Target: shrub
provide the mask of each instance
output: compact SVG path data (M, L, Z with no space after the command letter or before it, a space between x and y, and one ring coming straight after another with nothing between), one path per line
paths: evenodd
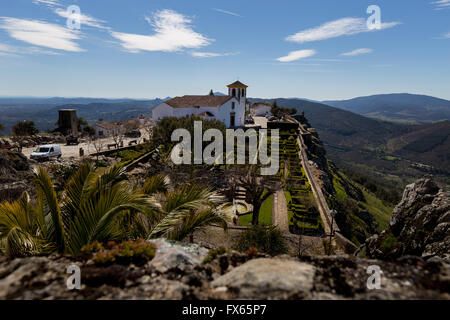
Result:
M256 225L245 231L239 238L235 247L238 250L242 252L248 252L250 248L254 247L259 251L269 254L273 256L280 254L288 253L288 248L284 238L283 237L281 232L274 226L266 226Z
M22 121L24 122L19 122L15 125L12 127L12 131L15 136L31 136L36 134L40 131L35 127L35 123L32 121Z
M222 247L218 248L220 249L215 250L211 250L209 251L207 256L204 258L203 263L208 263L216 259L218 255L222 255L228 252L227 251L224 247Z
M93 258L94 263L100 265L108 265L115 263L126 265L133 263L137 265L142 265L153 258L155 255L156 249L155 245L142 239L139 239L135 241L127 241L117 244L113 242L109 242L107 245L108 249L99 249L104 246L95 243L85 246L86 250L93 249L89 252L95 252ZM96 252L93 250L97 250L101 250Z
M397 245L398 241L396 237L392 235L388 235L385 239L383 239L381 244L381 248L384 253L386 253L391 250L391 249Z
M81 252L84 253L94 253L99 252L105 249L103 245L99 241L95 241L93 242L88 244L82 247Z

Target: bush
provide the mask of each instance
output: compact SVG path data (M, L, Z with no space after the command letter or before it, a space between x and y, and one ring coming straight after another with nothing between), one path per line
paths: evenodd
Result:
M96 265L109 265L115 263L126 265L132 263L139 266L144 264L150 260L155 256L156 249L155 245L142 239L139 239L135 241L126 241L118 244L114 242L108 242L106 250L102 243L97 242L97 241L87 245L82 248L82 253L93 253L93 260Z
M239 238L235 247L238 251L245 252L249 252L250 248L254 247L260 252L269 254L273 256L286 253L288 252L288 248L284 238L283 237L281 232L274 226L266 226L256 225L249 229L244 232Z
M383 252L383 253L387 253L392 249L397 246L398 242L397 238L396 237L392 235L388 235L382 242L381 244L381 248Z
M217 250L211 250L209 251L207 256L204 258L203 263L207 263L211 262L217 258L217 256L222 255L228 252L227 251L224 247L221 247Z
M35 127L35 123L32 121L22 121L24 122L19 122L15 125L12 127L12 131L15 136L31 136L36 134L40 131Z

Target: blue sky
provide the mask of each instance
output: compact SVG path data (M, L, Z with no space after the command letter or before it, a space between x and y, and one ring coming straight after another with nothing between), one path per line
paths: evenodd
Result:
M46 96L127 98L149 98L193 94L207 94L210 89L225 92L225 86L238 78L249 86L249 97L299 97L319 100L352 98L356 96L398 92L419 93L450 99L450 0L392 0L380 1L348 0L344 1L326 0L291 1L142 0L1 0L0 5L0 96ZM369 5L378 5L381 11L381 22L379 29L369 30L365 22L371 15L366 12ZM70 16L80 19L80 30L67 27L70 5L78 6L81 13Z

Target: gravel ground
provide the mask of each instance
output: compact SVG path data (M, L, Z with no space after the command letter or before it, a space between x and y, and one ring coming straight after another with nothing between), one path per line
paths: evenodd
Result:
M78 145L74 145L58 144L61 146L62 158L69 158L73 157L78 158L79 156L79 152L80 148L84 148L85 155L96 153L96 151L93 145L86 142L83 142ZM34 147L30 148L23 148L22 153L28 158L30 158L31 153L35 151L38 147ZM102 151L107 150L107 144L113 144L114 142L113 138L105 138L101 139L103 143L103 147ZM128 143L133 140L138 140L138 143L141 143L143 138L124 138L123 141L124 146L128 146Z

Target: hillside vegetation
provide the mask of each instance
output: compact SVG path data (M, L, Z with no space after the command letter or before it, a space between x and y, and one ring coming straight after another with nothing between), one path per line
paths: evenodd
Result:
M296 108L299 114L303 112L313 128L317 130L330 158L343 170L370 176L372 180L377 181L381 184L390 186L400 192L405 185L421 177L425 174L433 174L438 182L444 185L450 185L450 160L449 156L450 144L449 134L450 122L446 121L423 125L406 125L373 119L320 103L297 99L276 99L278 105L290 108ZM264 101L259 98L254 101ZM271 102L276 100L271 98Z
M423 95L405 94L383 94L364 97L360 97L348 100L336 101L324 101L324 103L333 106L366 116L401 123L417 124L450 119L450 101L433 97Z

